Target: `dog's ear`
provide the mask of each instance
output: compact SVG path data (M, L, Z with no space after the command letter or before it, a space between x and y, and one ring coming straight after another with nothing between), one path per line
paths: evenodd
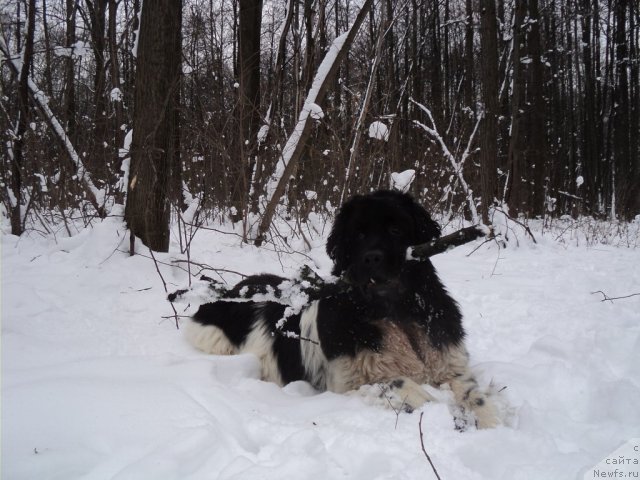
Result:
M415 200L411 199L411 212L414 219L417 238L416 239L417 244L423 244L440 237L441 233L441 228L430 216L426 209L417 203Z
M341 206L335 218L331 232L327 240L326 251L329 257L333 260L334 264L332 274L338 276L346 269L348 258L348 246L349 242L348 233L348 226L350 225L353 213L354 205L357 199L353 198Z

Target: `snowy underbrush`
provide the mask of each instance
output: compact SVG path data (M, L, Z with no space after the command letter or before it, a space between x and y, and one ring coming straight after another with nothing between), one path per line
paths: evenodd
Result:
M632 222L601 220L586 216L575 219L569 216L563 216L559 218L550 218L544 222L538 221L535 228L543 235L550 236L554 241L564 244L592 247L603 245L610 245L618 247L636 248L640 246L640 215Z
M548 216L542 219L511 218L508 212L497 208L491 214L491 223L503 246L519 247L521 243L535 243L540 239L566 245L593 247L607 245L618 247L635 248L640 247L640 214L632 221L599 219L589 216L572 217L568 215L558 217ZM303 252L311 250L318 240L326 238L331 227L336 208L328 203L320 210L305 204L293 208L282 206L278 207L266 241L271 247L284 253ZM227 233L248 242L255 238L261 217L251 213L236 223L230 221L234 209L202 210L198 198L189 197L187 210L179 215L174 211L172 215L172 230L182 253L186 250L192 239L199 231L210 230ZM30 210L25 222L25 234L55 239L76 235L100 221L90 204L86 203L81 209L54 209L50 211ZM431 215L442 226L443 234L448 234L472 224L461 215L440 214L435 212ZM7 234L11 231L9 219L4 205L0 205L0 232ZM109 216L123 218L123 206L111 202L108 207Z
M63 227L55 237L31 230L19 238L4 233L2 237L2 478L13 479L353 479L358 480L435 478L422 450L418 426L421 414L425 448L443 480L562 479L596 478L586 470L640 432L640 296L602 302L601 290L613 299L640 291L640 249L575 241L568 230L560 239L530 223L537 244L515 226L521 248L503 248L496 242L468 244L432 258L442 279L463 310L471 363L482 385L493 382L512 414L507 424L493 430L456 432L446 390L439 394L440 401L407 415L367 404L361 397L314 391L308 384L299 381L282 388L260 381L258 361L252 356L218 357L195 352L181 336L165 292L184 287L200 272L232 284L249 273L268 272L290 276L305 264L327 276L332 266L323 249L329 223L319 220L301 235L289 220L279 224L277 238L261 249L242 242L241 226L212 221L192 234L188 254L179 248L185 233L174 226L170 253L153 255L137 243L138 256L129 256L121 212L67 237ZM179 306L178 324L198 306Z

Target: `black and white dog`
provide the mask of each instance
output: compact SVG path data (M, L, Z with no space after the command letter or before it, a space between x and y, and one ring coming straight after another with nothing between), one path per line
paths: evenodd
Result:
M474 422L481 429L499 424L496 410L488 394L480 389L469 367L460 310L442 284L429 260L407 260L407 248L439 237L440 229L425 210L408 195L390 191L380 191L369 195L354 197L341 207L328 240L327 251L334 264L333 273L352 285L343 292L314 302L301 313L287 320L286 329L299 334L303 339L289 338L278 334L276 324L283 316L285 306L274 302L246 303L219 301L202 305L186 327L186 336L195 347L212 354L254 353L261 362L262 378L283 385L296 380L307 380L317 389L340 393L355 391L366 385L377 384L408 411L434 399L420 385L450 385L458 408L458 420ZM256 275L241 281L234 289L255 285L270 285L276 288L284 279L274 275Z

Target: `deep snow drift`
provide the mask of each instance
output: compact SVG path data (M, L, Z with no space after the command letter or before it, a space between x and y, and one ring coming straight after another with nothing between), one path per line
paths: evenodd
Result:
M611 296L640 292L640 249L563 245L543 236L536 245L521 241L521 247L498 250L495 244L486 244L467 257L476 245L463 246L433 259L443 280L464 311L471 360L485 385L493 380L511 414L508 425L485 431L455 432L445 393L438 394L444 402L429 404L409 415L369 405L360 397L316 392L300 381L283 388L258 380L258 361L250 356L216 357L195 352L184 340L173 319L161 318L173 314L152 260L143 256L128 257L121 221L112 217L70 239L2 236L2 479L34 479L425 479L436 478L421 450L418 423L422 411L426 447L442 479L574 479L640 431L640 296L605 303L590 293L601 289ZM321 235L308 235L314 248L305 254L287 254L240 244L236 235L200 230L192 243L191 260L240 273L270 272L291 275L302 263L310 263L323 275L330 270ZM156 255L170 291L187 285L187 277L175 246L174 253ZM228 272L224 277L232 283L240 277Z

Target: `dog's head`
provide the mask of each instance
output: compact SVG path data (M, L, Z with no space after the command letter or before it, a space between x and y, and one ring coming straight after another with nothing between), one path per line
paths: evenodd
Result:
M379 191L372 194L355 196L342 206L335 220L327 245L327 252L334 263L333 274L344 278L354 284L375 293L383 294L396 287L406 259L406 251L409 246L425 243L440 236L440 227L431 218L425 209L414 201L410 195L392 191Z

